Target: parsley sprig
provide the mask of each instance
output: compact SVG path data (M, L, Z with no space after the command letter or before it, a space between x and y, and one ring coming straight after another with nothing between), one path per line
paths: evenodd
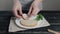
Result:
M40 21L38 20L43 20L43 18L42 14L38 14L38 15L35 20Z

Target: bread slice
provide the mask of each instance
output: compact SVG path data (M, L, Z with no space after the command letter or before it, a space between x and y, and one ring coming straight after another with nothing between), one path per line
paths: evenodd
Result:
M37 25L39 23L37 21L33 20L21 20L21 23L20 24L27 27L33 27Z

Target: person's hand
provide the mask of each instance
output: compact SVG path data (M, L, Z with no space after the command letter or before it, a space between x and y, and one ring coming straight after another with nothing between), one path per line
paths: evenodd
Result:
M39 6L39 2L42 0L35 0L31 5L30 10L29 8L28 16L32 16L37 15L37 14L40 10L38 4Z
M22 18L22 6L20 2L21 1L16 1L14 2L13 11L14 15L19 18Z

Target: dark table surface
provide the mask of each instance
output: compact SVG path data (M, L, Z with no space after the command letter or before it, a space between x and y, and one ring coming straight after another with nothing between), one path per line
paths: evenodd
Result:
M13 11L0 11L0 33L3 34L8 34L6 33L11 34L23 34L21 33L28 34L53 34L49 32L48 33L47 29L50 29L60 32L60 11L43 11L39 12L40 14L41 12L42 16L43 14L46 19L51 25L51 26L41 28L33 29L23 31L13 32L15 33L11 32L8 32L8 30L10 19L13 15L14 16L12 12ZM28 10L23 10L26 11L27 11ZM26 13L28 12L24 12Z

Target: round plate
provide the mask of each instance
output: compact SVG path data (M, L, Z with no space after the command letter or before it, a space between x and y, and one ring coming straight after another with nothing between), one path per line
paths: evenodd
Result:
M17 18L16 17L15 23L20 27L27 29L31 29L40 27L42 26L40 26L43 20L38 21L37 25L34 27L27 27L20 24L21 19Z

